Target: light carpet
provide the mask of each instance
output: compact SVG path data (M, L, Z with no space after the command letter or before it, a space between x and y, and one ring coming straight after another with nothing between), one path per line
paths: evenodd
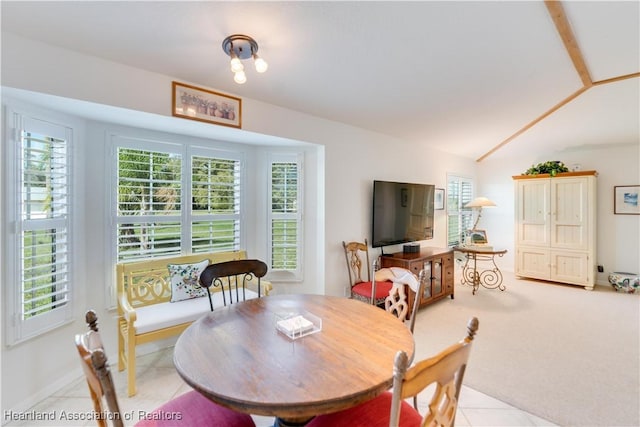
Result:
M611 287L597 286L593 292L581 287L518 279L506 271L503 291L480 288L474 297L469 286L456 284L455 299L446 299L421 309L418 315L414 332L416 341L416 360L428 357L464 337L468 318L477 316L480 324L465 377L465 385L562 426L640 426L640 295L616 293Z

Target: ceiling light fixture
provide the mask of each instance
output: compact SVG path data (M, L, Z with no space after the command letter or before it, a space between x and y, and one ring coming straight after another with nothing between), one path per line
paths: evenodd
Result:
M239 84L245 83L247 79L242 61L249 58L253 58L255 67L257 72L262 73L268 69L268 65L266 61L257 55L258 47L257 42L252 38L248 36L240 34L236 34L227 37L223 40L222 47L224 51L231 59L230 64L231 70L234 74L234 81Z

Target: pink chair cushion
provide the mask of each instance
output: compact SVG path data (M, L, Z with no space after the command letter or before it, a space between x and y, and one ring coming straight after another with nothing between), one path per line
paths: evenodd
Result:
M166 403L147 415L146 418L140 420L135 426L138 427L161 427L188 426L207 426L230 427L255 427L255 423L249 414L237 412L219 405L206 398L199 393L192 390Z
M315 417L306 427L389 427L390 412L392 397L391 392L386 392L371 400L357 406L341 411ZM401 404L400 417L400 427L420 427L422 420L420 414L407 402L403 401Z
M387 297L393 285L392 281L385 281L377 282L376 280L376 292L375 299L382 299ZM372 282L361 282L352 287L352 292L367 298L371 298L372 286Z

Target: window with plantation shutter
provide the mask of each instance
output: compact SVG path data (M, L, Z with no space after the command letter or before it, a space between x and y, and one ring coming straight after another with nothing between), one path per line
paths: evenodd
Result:
M447 243L450 247L462 244L463 233L472 227L473 221L473 213L471 208L464 208L464 205L473 200L473 181L468 178L452 175L448 175L447 208L447 214L448 218L447 227L448 231L447 236Z
M115 136L117 164L117 209L114 216L117 227L117 262L192 253L217 252L241 249L241 159L239 155L219 152L209 149L192 147L182 144L175 144Z
M271 270L291 273L291 278L295 280L301 279L301 234L302 226L301 193L301 159L296 155L277 154L271 156L270 178L269 182L270 208L268 213L270 229L269 241L270 265Z
M117 147L117 243L118 261L173 255L181 254L182 171L182 158L181 154L123 147Z
M12 267L8 276L9 282L17 284L8 291L13 303L11 324L15 327L9 331L8 342L14 343L47 331L69 320L72 314L70 213L71 207L70 173L72 128L15 113L13 113L14 137L8 153L10 158L5 177L12 185L14 211L16 228L8 262Z
M192 156L192 209L193 219L191 225L192 252L214 252L240 249L240 202L241 198L240 173L240 161L236 160L197 156Z

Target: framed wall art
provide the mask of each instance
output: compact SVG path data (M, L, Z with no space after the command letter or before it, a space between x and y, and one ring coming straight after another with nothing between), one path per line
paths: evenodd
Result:
M440 188L436 188L435 190L434 197L434 209L437 210L443 210L444 208L445 190Z
M241 128L242 99L209 90L174 81L172 84L172 115L177 117L237 128Z
M640 192L640 185L628 185L624 186L614 186L614 214L619 214L640 215L640 207L638 203L638 195Z
M474 230L469 230L469 243L473 245L483 244L487 244L488 242L487 235L485 230L473 229Z

